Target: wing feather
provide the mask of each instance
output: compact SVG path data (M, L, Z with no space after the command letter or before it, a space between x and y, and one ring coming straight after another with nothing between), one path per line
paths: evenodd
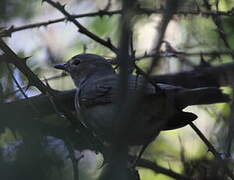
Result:
M118 98L119 85L118 84L118 75L113 75L105 77L99 79L94 82L88 82L83 86L79 96L79 101L81 105L90 106L98 104L109 103L115 102L116 98ZM152 95L156 93L156 91L155 87L151 84L147 82L146 83L144 78L140 76L129 75L128 78L128 94L131 95L133 94L141 91L144 95Z

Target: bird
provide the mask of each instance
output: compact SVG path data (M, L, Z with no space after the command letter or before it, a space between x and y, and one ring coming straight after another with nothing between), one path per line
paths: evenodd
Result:
M128 74L127 79L127 97L135 97L139 92L141 95L140 101L134 106L138 109L131 111L126 110L126 113L132 113L130 117L132 118L128 125L127 130L123 136L128 146L143 145L147 144L155 139L162 130L171 130L183 127L197 119L197 115L191 112L187 112L183 111L184 108L191 105L210 104L230 101L229 100L229 96L225 94L217 87L207 87L190 89L174 85L159 83L153 84L146 78L140 75ZM64 64L58 64L54 66L57 69L66 71L71 77L77 89L74 101L78 117L78 119L94 132L100 138L107 142L111 142L111 138L115 130L113 124L116 115L118 114L121 104L119 106L119 91L121 87L119 83L120 77L119 75L108 61L103 57L95 54L83 53L74 56Z

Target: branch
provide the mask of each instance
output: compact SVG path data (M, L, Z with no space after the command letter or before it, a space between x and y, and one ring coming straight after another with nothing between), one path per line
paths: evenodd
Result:
M217 66L201 68L190 71L184 71L172 74L168 74L162 75L151 76L151 80L155 83L163 83L182 86L188 88L195 88L213 86L213 87L224 86L233 86L234 84L234 63L228 63Z
M20 31L34 28L38 28L42 26L46 26L61 22L65 21L67 20L66 16L65 18L59 18L47 21L46 21L35 23L30 24L17 27L12 26L7 29L0 31L0 37L9 37L13 34L12 33ZM79 18L90 17L101 16L99 17L106 16L111 16L115 14L121 14L121 10L110 11L106 11L100 10L96 12L95 12L80 14L74 15L70 15L74 18Z
M230 49L231 50L221 50L207 51L193 52L175 51L161 51L156 54L160 57L179 57L196 56L204 56L219 57L223 55L227 55L232 56L234 55L234 50ZM136 57L136 59L137 61L141 60L145 58L155 57L156 55L155 51L150 53L146 53L142 55Z
M30 24L17 27L12 26L7 29L2 30L0 33L0 37L9 37L13 34L12 33L20 31L34 28L38 28L42 26L46 26L57 23L62 22L67 20L66 16L65 18L59 18L47 21L46 21L35 23ZM199 10L177 10L174 14L179 16L179 15L183 16L190 15L201 15L206 17L209 16L230 16L228 17L234 16L234 12L233 10L227 11L216 11L208 10L206 11L198 9ZM101 16L99 17L107 16L118 15L122 13L122 9L118 10L111 11L101 10L94 12L86 13L82 14L78 14L70 15L74 18L81 18L90 17ZM151 9L138 7L137 12L136 10L136 15L140 15L145 14L149 15L156 14L162 14L166 10L162 8L155 9Z
M140 166L141 167L150 169L156 173L160 173L176 179L185 180L192 180L191 178L187 177L184 176L173 171L162 167L148 160L144 159L139 159L137 162L137 166ZM134 161L136 157L132 156L129 156L130 160L130 161Z
M6 63L11 63L15 65L28 79L29 83L29 85L31 85L35 86L44 94L52 93L52 90L45 85L44 84L27 66L26 63L27 58L21 59L23 58L19 58L9 46L7 46L5 42L1 39L0 40L0 48L5 54L5 55L9 61ZM5 59L0 59L0 61L7 60Z
M111 42L110 39L106 40L102 39L98 36L87 29L82 25L70 14L65 10L65 4L63 7L59 2L55 2L50 0L43 0L42 2L46 1L46 2L60 11L65 16L68 21L70 21L76 25L79 30L80 33L84 34L95 41L108 48L112 51L117 54L118 50Z

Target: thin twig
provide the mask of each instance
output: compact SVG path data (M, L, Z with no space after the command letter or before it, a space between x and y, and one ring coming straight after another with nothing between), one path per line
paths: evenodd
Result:
M221 160L222 158L220 154L209 141L204 135L196 126L194 123L190 122L189 124L192 128L197 134L206 145L208 147L208 151L212 152L212 153L216 158Z
M16 85L18 89L24 97L26 99L28 99L28 97L21 86L20 85L16 79L12 70L9 64L7 62L6 64L12 78Z
M34 23L17 27L12 26L7 29L0 31L0 37L12 36L12 33L20 31L34 28L38 28L42 26L46 26L61 22L65 21L67 20L66 16L65 18L59 18L51 20L39 22L38 23ZM121 10L110 11L106 11L100 10L96 12L95 12L80 14L74 15L70 15L74 18L78 18L91 17L99 16L101 17L104 16L111 16L115 14L121 14Z
M177 58L189 57L198 56L200 57L202 53L202 56L212 57L229 56L230 56L234 55L234 50L232 49L230 50L223 50L205 51L194 52L176 51L171 52L165 51L161 51L156 54L155 52L148 52L150 53L145 52L144 54L136 56L135 59L135 61L145 60L147 58L151 58L157 56L158 56L161 58L168 58L172 57ZM116 60L116 58L109 58L108 61L110 63L113 65L119 64L118 63ZM195 65L189 64L191 65L195 67Z
M165 51L161 51L157 53L153 52L149 53L146 53L142 55L137 56L136 59L137 61L142 59L147 58L158 56L161 58L162 57L179 57L196 56L200 56L202 52L203 57L204 56L219 57L223 55L227 55L231 56L234 55L234 50L216 50L212 51L208 51L192 52L177 51L169 52Z

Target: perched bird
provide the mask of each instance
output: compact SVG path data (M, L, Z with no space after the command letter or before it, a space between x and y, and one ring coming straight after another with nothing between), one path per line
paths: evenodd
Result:
M128 84L126 91L128 96L134 97L135 94L141 93L141 97L140 101L137 105L137 109L131 117L132 119L127 131L124 137L128 145L143 145L153 140L161 130L169 130L179 128L186 125L197 118L197 117L194 113L181 111L186 107L190 105L209 104L229 101L229 97L221 92L220 88L211 87L188 89L182 87L165 84L152 84L143 77L130 74L127 78ZM78 54L70 59L67 63L54 66L58 69L64 70L70 74L77 89L75 104L79 118L86 126L90 128L105 141L110 141L113 131L113 120L119 109L119 105L117 103L119 92L119 76L108 62L103 57L93 54ZM127 108L125 112L129 113Z

